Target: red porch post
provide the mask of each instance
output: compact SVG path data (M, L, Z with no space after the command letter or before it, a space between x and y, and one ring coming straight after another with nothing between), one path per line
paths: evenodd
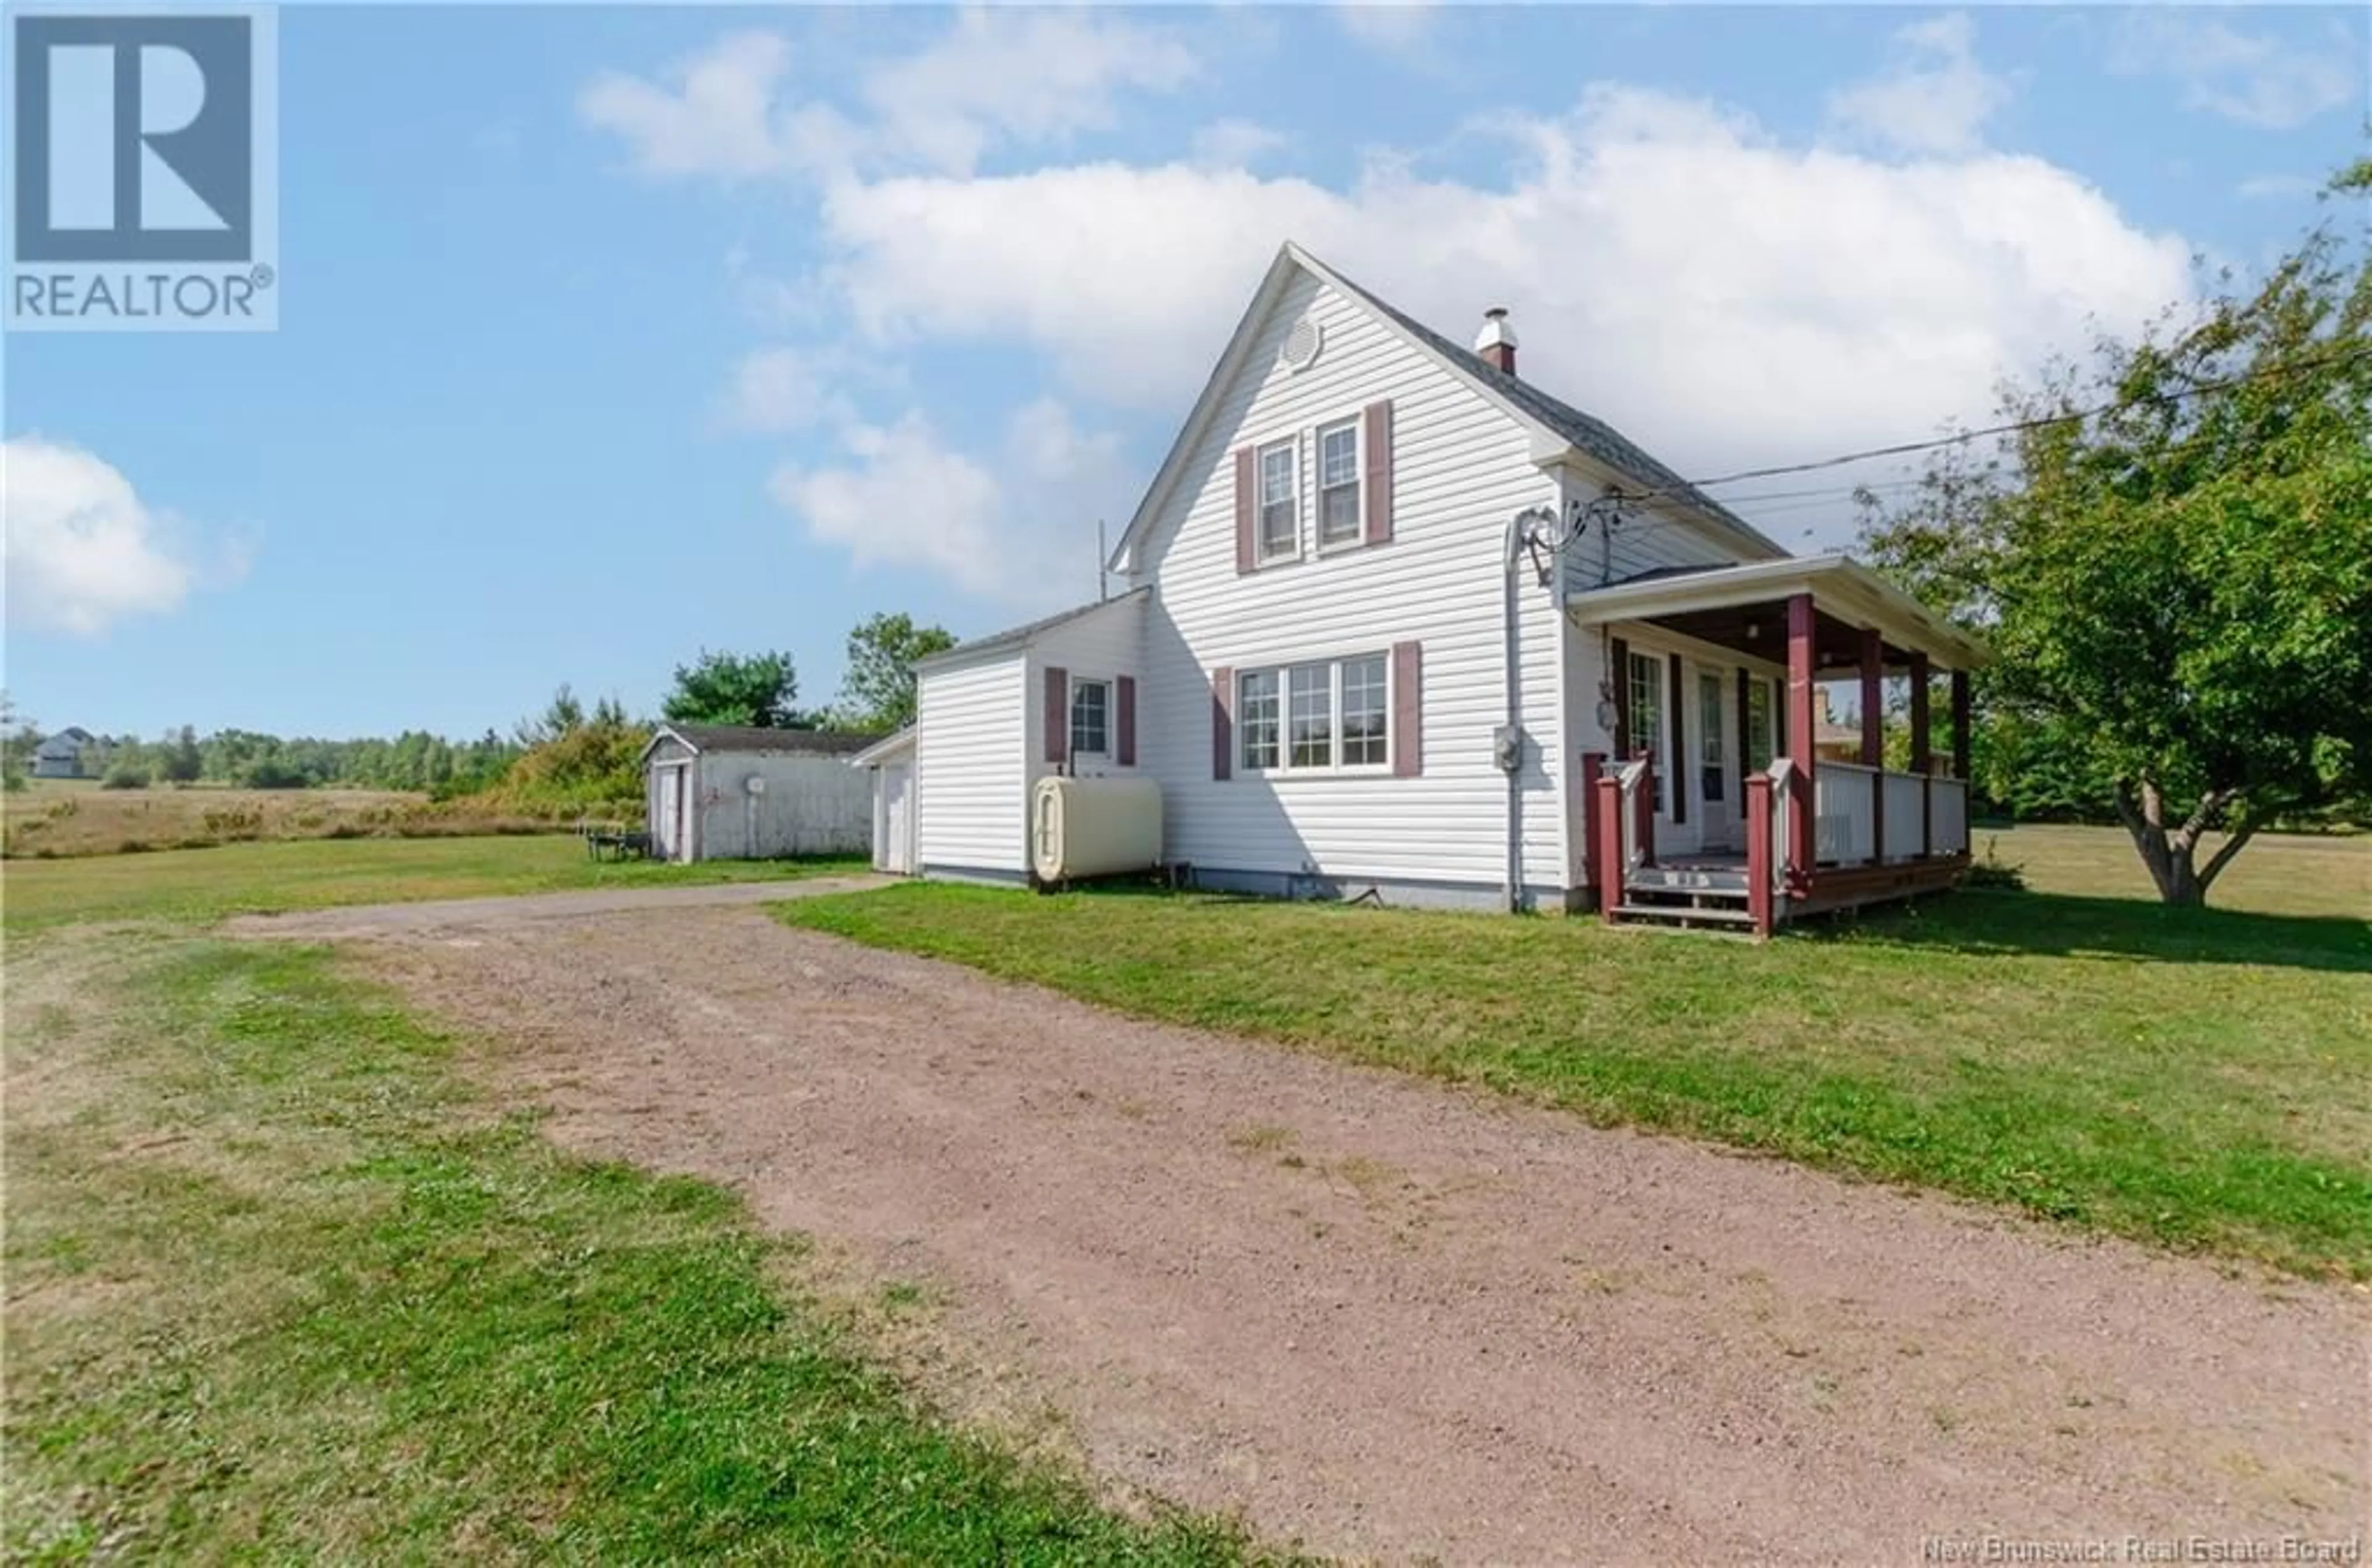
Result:
M1786 730L1800 781L1790 794L1790 864L1787 869L1791 896L1801 899L1809 892L1817 854L1814 834L1816 703L1816 612L1811 594L1802 592L1789 598L1787 614L1788 662Z
M1930 657L1924 652L1913 652L1910 661L1911 769L1920 777L1922 829L1918 847L1919 857L1926 857L1933 851L1932 772L1933 755L1930 736Z
M1623 900L1624 860L1621 781L1611 775L1602 775L1595 782L1592 809L1598 825L1596 837L1602 852L1597 854L1593 863L1598 881L1599 911L1606 923L1614 923L1619 919L1615 912Z
M1747 818L1747 866L1749 911L1757 937L1768 937L1773 928L1773 852L1771 813L1771 780L1766 772L1757 772L1746 779L1745 796Z
M1964 781L1970 778L1971 770L1971 702L1969 673L1956 668L1950 675L1950 697L1952 715L1952 757L1954 776Z
M1605 752L1583 751L1579 758L1579 784L1582 792L1584 842L1583 887L1595 895L1599 887L1599 869L1603 861L1600 813L1598 808L1599 784L1604 772Z

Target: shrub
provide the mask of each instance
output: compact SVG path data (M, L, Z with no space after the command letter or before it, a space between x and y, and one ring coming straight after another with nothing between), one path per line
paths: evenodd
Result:
M1997 838L1987 838L1984 858L1971 863L1961 882L1965 889L2020 891L2027 888L2021 865L2006 862L1999 857Z
M150 783L150 775L146 770L128 763L118 763L109 769L99 784L101 788L114 790L134 790L147 788Z

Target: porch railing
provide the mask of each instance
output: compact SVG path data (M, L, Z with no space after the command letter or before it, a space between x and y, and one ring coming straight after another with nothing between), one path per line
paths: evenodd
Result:
M1848 867L1964 854L1968 848L1966 783L1962 780L1822 761L1816 768L1814 821L1818 864Z

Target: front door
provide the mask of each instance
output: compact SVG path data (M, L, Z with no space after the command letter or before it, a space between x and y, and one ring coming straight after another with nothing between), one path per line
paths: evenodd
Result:
M1728 756L1732 728L1727 711L1724 677L1702 668L1696 673L1697 692L1694 732L1691 738L1697 754L1696 774L1703 846L1707 849L1738 847L1733 838L1733 761Z
M1684 772L1688 760L1674 744L1677 729L1669 670L1679 667L1669 656L1658 652L1634 651L1630 654L1628 717L1632 756L1645 755L1652 760L1655 800L1654 849L1659 857L1695 850L1698 841L1683 791L1693 787Z

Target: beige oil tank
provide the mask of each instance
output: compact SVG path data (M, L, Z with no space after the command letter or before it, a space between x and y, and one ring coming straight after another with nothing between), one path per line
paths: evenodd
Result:
M1130 777L1053 777L1041 779L1033 795L1030 835L1033 868L1040 882L1052 883L1153 869L1159 865L1163 834L1161 794L1152 780Z

